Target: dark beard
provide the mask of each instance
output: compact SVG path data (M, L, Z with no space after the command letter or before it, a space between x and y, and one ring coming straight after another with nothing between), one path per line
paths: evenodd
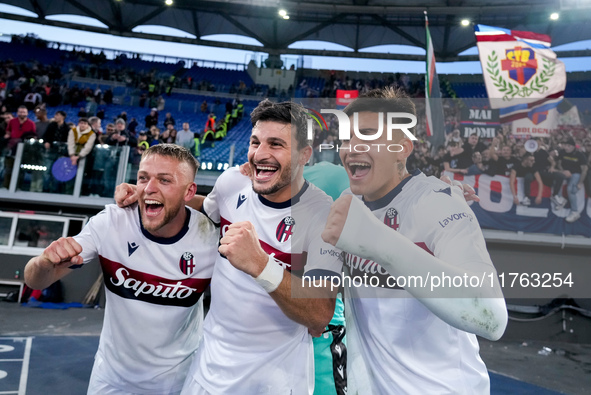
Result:
M259 188L255 187L255 185L253 181L252 183L252 187L254 192L260 195L269 195L273 194L277 192L287 185L289 185L289 182L288 184L284 184L279 182L274 185L271 186L266 188L267 189Z
M273 185L265 187L256 187L254 181L252 181L252 187L254 192L260 195L271 195L278 192L283 188L287 186L291 185L291 166L288 166L283 173L280 179ZM282 169L281 167L276 171L281 171ZM254 170L254 164L251 163L251 164ZM254 173L253 176L254 179Z

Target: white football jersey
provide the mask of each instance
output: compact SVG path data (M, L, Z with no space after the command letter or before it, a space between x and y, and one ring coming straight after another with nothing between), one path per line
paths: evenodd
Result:
M104 381L123 391L146 394L161 394L180 390L202 335L203 308L201 295L210 283L217 251L218 233L214 225L201 213L187 207L187 219L180 233L173 238L157 238L142 228L138 207L121 209L114 205L108 205L105 209L91 219L75 239L83 248L84 265L98 256L103 271L106 294L105 318L93 372Z
M479 355L479 346L475 335L456 329L443 321L401 287L388 288L386 280L387 272L375 262L345 253L345 269L352 276L376 276L381 284L377 287L349 287L345 290L348 349L348 393L353 395L406 394L489 394L489 379L487 370ZM422 248L445 262L468 268L475 262L485 262L492 265L478 222L461 194L447 184L433 177L427 177L418 170L378 201L365 203L375 216L388 226L398 231ZM344 194L352 194L349 188Z
M194 379L211 394L269 395L288 394L296 395L312 393L314 384L313 351L311 338L306 327L295 322L286 316L269 295L251 276L233 267L221 254L216 260L211 289L211 307L204 324L204 338L191 370ZM340 251L322 241L320 234L324 228L332 200L322 191L307 182L302 189L291 201L279 204L268 201L253 191L250 179L240 174L237 169L229 169L218 178L213 190L204 201L203 209L214 222L219 222L222 235L230 224L241 221L249 221L253 223L263 249L281 262L286 270L298 275L334 275L340 273L341 268Z

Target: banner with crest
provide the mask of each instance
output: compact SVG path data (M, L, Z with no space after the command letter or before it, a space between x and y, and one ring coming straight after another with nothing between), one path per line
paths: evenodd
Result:
M555 53L550 49L551 40L549 36L530 32L524 32L476 24L475 31L485 84L490 102L491 108L500 109L500 119L501 123L511 122L519 119L535 117L534 110L540 106L558 103L563 97L566 84L566 73L564 63L558 60Z

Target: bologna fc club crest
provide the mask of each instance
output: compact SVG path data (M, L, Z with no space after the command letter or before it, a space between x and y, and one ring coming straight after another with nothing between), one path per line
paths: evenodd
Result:
M276 237L279 242L285 242L289 240L293 233L293 229L295 225L295 220L290 216L286 216L278 225L276 231Z
M185 252L182 256L179 263L179 267L180 269L184 274L189 276L192 275L195 269L195 260L193 254L189 252Z
M387 211L384 218L384 223L388 226L395 230L398 230L399 226L398 219L398 213L396 209L391 207L387 209Z

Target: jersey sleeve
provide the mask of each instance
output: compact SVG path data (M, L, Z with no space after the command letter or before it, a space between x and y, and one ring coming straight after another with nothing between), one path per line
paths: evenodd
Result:
M247 177L242 175L237 168L232 168L227 170L218 177L212 191L208 194L204 200L202 210L205 215L206 215L216 224L220 224L220 207L223 199L233 195L233 192L237 190L237 186L245 182L251 182Z
M78 235L74 236L74 239L82 246L82 252L80 255L83 259L83 265L86 264L98 256L98 249L100 244L101 236L102 234L104 243L104 241L109 232L110 214L111 209L107 207L96 215L91 218ZM72 268L77 268L77 266L73 266Z
M467 272L482 270L487 270L494 267L490 258L480 226L475 215L456 188L451 188L452 192L451 196L443 193L428 192L424 198L419 201L416 212L422 214L417 218L413 218L413 220L422 222L421 228L425 229L425 245L433 255L447 263L458 267L465 268Z
M304 274L308 277L331 277L340 275L342 267L342 251L339 249L323 241L321 235L327 220L330 207L328 205L327 208L315 211L314 219L311 223L308 233L307 260L304 269Z
M208 273L208 277L211 277L215 261L219 253L218 251L219 237L219 230L206 215L205 215L192 209L192 215L196 215L196 219L195 223L199 230L197 236L203 247L203 251L200 258L204 263L205 266L210 267Z
M220 194L219 193L218 183L217 181L211 192L204 198L202 209L203 213L215 223L218 224L220 223L220 215L218 199Z

